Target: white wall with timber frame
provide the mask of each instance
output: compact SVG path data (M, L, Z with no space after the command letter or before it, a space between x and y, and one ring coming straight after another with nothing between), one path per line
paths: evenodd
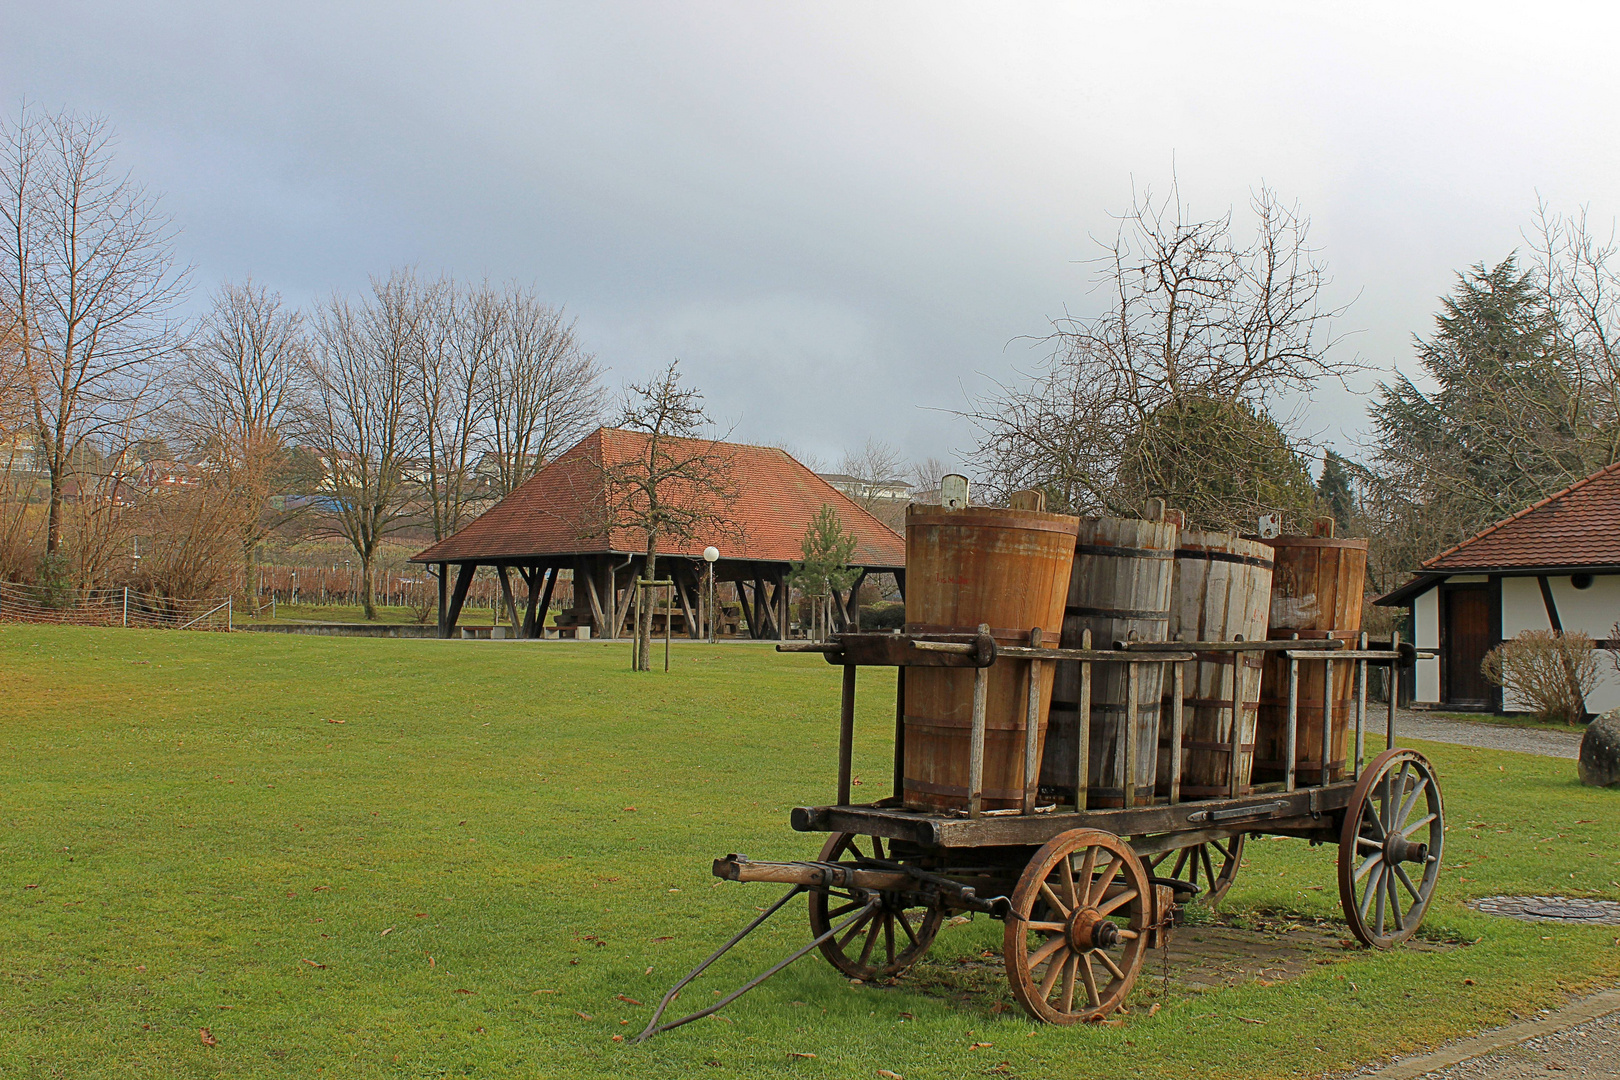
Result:
M1587 712L1600 713L1620 706L1620 673L1615 662L1620 656L1620 640L1615 640L1613 628L1620 615L1620 573L1551 571L1543 574L1532 571L1508 574L1452 574L1410 597L1411 630L1416 648L1437 650L1436 656L1419 658L1414 674L1413 699L1414 704L1446 707L1444 659L1449 627L1445 625L1443 600L1446 588L1484 583L1491 587L1497 610L1493 644L1526 631L1581 631L1599 643L1599 681L1587 700ZM1500 702L1502 711L1526 711L1525 703L1509 698Z

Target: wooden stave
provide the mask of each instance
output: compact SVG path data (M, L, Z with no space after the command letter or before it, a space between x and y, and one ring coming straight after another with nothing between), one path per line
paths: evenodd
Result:
M1263 543L1229 533L1183 530L1177 549L1169 631L1172 640L1215 641L1264 639L1268 628L1272 565L1271 549ZM1230 791L1230 727L1233 665L1239 661L1246 666L1243 721L1238 768L1238 794L1250 792L1261 689L1261 657L1212 652L1184 665L1183 745L1180 793L1183 799L1226 796ZM1165 687L1156 788L1160 796L1169 796L1170 695ZM1224 602L1217 611L1210 607L1210 584L1225 585ZM1243 598L1236 613L1231 605L1234 595ZM1189 614L1197 615L1189 627Z
M1030 630L1008 627L1039 626L1047 643L1059 637L1072 559L1063 557L1073 546L1078 519L1044 512L972 507L951 511L914 507L907 515L907 624L928 626L936 632L974 633L980 623L989 623L999 644L1029 644ZM905 726L904 803L908 809L935 811L967 806L974 670L920 667L907 670L903 722ZM1021 805L1029 661L1001 660L987 671L982 808L1001 809ZM927 556L921 546L927 530L952 530L958 541ZM1042 664L1039 725L1044 728L1052 689L1053 665ZM1045 570L1016 561L1019 555L1036 556L1045 551ZM927 566L938 565L950 573L952 581L930 581ZM1043 742L1044 729L1036 736L1038 753ZM957 600L945 607L947 592ZM1021 591L1027 602L1012 602ZM1012 543L1014 536L1023 536L1023 545Z
M1081 518L1062 632L1062 647L1080 648L1084 630L1091 629L1093 646L1108 647L1115 640L1165 641L1174 550L1180 529L1173 523L1110 517ZM1126 668L1124 664L1099 664L1092 667L1088 788L1088 807L1120 806L1123 801L1121 774L1123 747L1118 737L1124 719ZM1079 665L1075 662L1058 662L1040 780L1044 790L1073 793ZM1138 742L1135 751L1137 804L1151 803L1157 756L1159 727L1165 721L1160 706L1164 665L1143 664L1138 668ZM1149 566L1153 573L1123 588L1128 569ZM1119 612L1120 618L1095 613L1104 611ZM1097 548L1126 552L1115 556Z
M1362 621L1368 541L1310 536L1283 536L1267 541L1276 554L1269 639L1285 641L1297 633L1302 642L1332 638L1352 645L1358 638ZM1256 781L1281 781L1286 776L1287 686L1288 660L1279 654L1268 654L1264 661L1253 776ZM1322 781L1323 664L1311 662L1299 665L1296 716L1295 780L1299 784L1316 784ZM1333 661L1334 701L1329 747L1328 782L1345 778L1354 685L1352 661ZM1333 569L1326 577L1333 585L1332 603L1325 609L1321 603L1306 604L1300 595L1310 581L1313 595L1319 594L1325 564Z

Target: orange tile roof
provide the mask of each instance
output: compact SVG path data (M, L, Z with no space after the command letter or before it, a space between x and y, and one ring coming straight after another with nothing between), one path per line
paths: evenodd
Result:
M1605 468L1499 522L1422 563L1421 572L1550 567L1620 566L1620 462Z
M646 452L646 433L600 427L460 531L414 556L413 562L498 561L586 554L630 554L645 551L645 536L632 528L616 528L606 535L589 536L592 521L602 521L607 507L601 468L618 466ZM787 562L802 558L801 541L810 522L824 503L832 506L857 543L851 565L892 570L905 567L904 538L781 449L733 443L673 440L687 445L712 446L715 453L732 455L737 496L724 512L732 527L685 543L660 539L660 554L698 557L711 542L720 549L722 559Z

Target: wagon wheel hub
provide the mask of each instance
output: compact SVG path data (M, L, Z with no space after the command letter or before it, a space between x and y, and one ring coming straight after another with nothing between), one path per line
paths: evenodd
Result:
M1386 841L1384 847L1385 858L1391 863L1426 863L1428 859L1428 845L1424 843L1413 843L1397 832L1392 832Z
M1092 907L1076 911L1069 919L1066 934L1071 949L1078 953L1084 953L1096 948L1111 948L1119 942L1119 927Z

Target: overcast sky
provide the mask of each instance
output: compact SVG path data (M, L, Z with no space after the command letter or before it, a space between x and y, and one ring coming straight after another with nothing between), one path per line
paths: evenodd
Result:
M1615 215L1620 96L1612 54L1615 22L1599 5L999 4L442 4L0 3L0 90L6 102L104 114L119 131L121 160L164 198L196 277L195 306L218 281L252 276L301 304L404 264L465 278L520 279L572 313L615 385L679 357L722 423L748 442L784 442L827 463L874 434L912 456L960 461L974 433L945 412L1038 357L1028 342L1055 314L1095 310L1087 260L1136 185L1164 186L1174 170L1195 215L1224 213L1263 181L1303 205L1344 302L1351 348L1378 371L1310 402L1304 427L1348 451L1365 425L1365 393L1395 365L1412 370L1411 334L1425 332L1457 269L1509 253L1542 197L1563 210L1586 204L1606 223Z

